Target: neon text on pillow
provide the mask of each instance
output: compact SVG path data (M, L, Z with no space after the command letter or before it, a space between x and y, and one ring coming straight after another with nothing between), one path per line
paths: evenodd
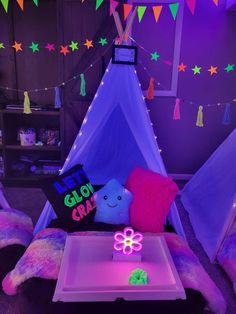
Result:
M93 210L96 206L94 201L93 194L94 190L91 183L87 183L81 186L77 186L82 183L84 179L87 180L87 179L82 169L81 171L76 171L70 175L58 179L58 181L54 182L53 185L59 194L64 194L64 203L66 207L71 208L75 207L72 211L72 219L75 221L79 221ZM65 193L70 192L71 193Z

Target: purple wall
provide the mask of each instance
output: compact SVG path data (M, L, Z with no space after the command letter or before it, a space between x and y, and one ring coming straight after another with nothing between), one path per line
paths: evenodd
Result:
M158 140L159 145L163 151L163 158L169 173L181 173L190 174L195 172L207 159L215 149L227 136L236 127L236 102L231 106L232 122L228 127L222 124L224 110L224 106L204 108L204 128L199 128L195 126L199 104L205 105L209 103L226 102L236 97L236 71L228 74L221 70L220 73L212 78L208 72L204 70L200 76L193 76L192 71L188 71L179 75L178 92L178 97L195 102L193 106L186 102L181 104L181 121L172 121L175 98L162 98L158 97L149 103L150 113L154 126ZM181 55L180 61L192 66L198 65L208 69L212 65L217 65L222 69L229 63L236 63L236 12L229 12L225 11L224 1L221 1L221 6L217 8L208 1L202 0L197 0L196 15L194 17L185 6L182 36ZM168 38L164 33L160 41L168 46ZM157 66L154 75L160 77Z
M236 70L228 75L222 71L212 78L207 71L194 78L191 70L179 75L178 97L193 101L194 105L187 103L181 103L181 121L172 121L175 98L158 97L148 103L150 114L166 166L169 173L194 173L231 131L236 125L236 102L231 107L232 111L232 123L228 127L222 124L224 106L214 107L205 107L204 112L204 118L205 124L203 128L195 127L198 105L205 105L210 102L225 102L236 97ZM10 11L8 15L0 11L0 24L3 30L0 36L0 42L9 40L9 46L15 37L11 29L15 29L16 40L24 40L25 43L34 40L44 44L45 40L57 43L67 42L72 39L80 41L86 37L90 38L103 36L110 38L115 33L113 20L104 13L108 12L109 2L105 1L103 10L95 12L93 2L87 1L83 4L79 1L42 1L39 8L27 2L25 6L25 10L23 14L15 3L10 4ZM197 64L205 68L215 64L223 68L229 63L236 63L236 12L226 12L223 0L219 8L215 7L212 1L198 0L195 17L185 8L184 14L181 53L181 60L192 67ZM79 73L103 53L104 49L97 47L88 52L85 47L81 47L77 58L76 54L65 58L57 53L50 55L44 50L37 56L28 51L23 52L14 59L13 50L0 50L1 69L0 78L0 84L16 87L18 81L18 88L33 88L46 85L52 85L74 74ZM166 7L158 24L153 23L154 18L147 10L141 24L137 25L137 31L146 41L146 47L151 51L156 50L167 59L171 59L173 55L173 49L174 23ZM77 123L65 120L68 127L67 134L74 138L86 112L88 104L81 106L81 101L87 101L79 96L79 81L75 84L67 87L64 94L64 106L76 109L73 115L77 117ZM88 101L100 83L101 67L101 61L87 77L88 89ZM154 63L151 69L152 74L159 78L163 84L168 86L170 71L166 66L160 63ZM40 104L53 103L53 93L46 93L42 95L33 95L32 100ZM140 79L143 89L147 89L148 79L146 74L141 72ZM140 57L142 62L151 64L149 56L143 57L141 52ZM72 142L72 137L68 141L68 149ZM105 57L107 63L109 59L109 52ZM14 27L10 25L13 19Z

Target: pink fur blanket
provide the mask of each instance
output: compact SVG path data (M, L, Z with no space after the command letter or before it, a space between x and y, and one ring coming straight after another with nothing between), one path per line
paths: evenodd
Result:
M235 294L236 292L236 221L230 233L226 238L221 249L218 254L217 258L219 263L223 268L229 277L233 284Z
M33 277L38 277L46 279L57 279L58 275L67 233L59 229L44 229L35 236L32 242L22 257L11 272L7 274L2 283L3 289L7 295L13 295L17 293L17 287L26 280ZM204 269L195 255L191 250L183 239L174 233L161 233L165 238L171 254L184 288L191 288L201 292L204 297L208 302L208 306L212 312L219 314L224 314L226 311L226 305L221 293ZM81 236L90 234L94 235L98 234L101 235L106 233L92 232L79 232L75 235Z
M33 224L31 218L22 212L14 209L8 209L0 210L0 248L7 247L5 246L16 244L20 244L26 247L29 245L33 237Z

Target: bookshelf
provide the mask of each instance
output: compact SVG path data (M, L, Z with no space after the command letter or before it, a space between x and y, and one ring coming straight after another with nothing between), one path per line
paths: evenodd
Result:
M0 179L5 186L37 187L40 186L40 179L47 178L58 173L58 169L61 167L62 161L62 155L63 141L61 137L61 130L62 110L32 110L32 114L24 114L20 109L1 109L0 114ZM28 146L22 146L19 138L18 131L22 128L33 128L36 133L36 145ZM39 143L40 137L39 135L42 129L45 130L58 130L60 135L59 143L55 142L54 144L43 141Z

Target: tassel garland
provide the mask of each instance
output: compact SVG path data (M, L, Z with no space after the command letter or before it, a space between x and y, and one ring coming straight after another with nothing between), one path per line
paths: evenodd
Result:
M173 120L180 120L180 100L181 99L177 98L176 99L173 115Z
M227 103L225 107L225 109L223 119L223 124L225 125L229 125L231 122L231 104L229 103Z
M61 108L61 102L60 95L60 91L59 87L55 87L55 100L54 107L57 109Z
M154 79L152 76L150 79L149 86L147 92L147 96L145 97L149 100L155 99L154 98Z
M32 112L30 106L30 101L29 96L27 91L25 91L24 94L24 111L22 111L26 114L31 114Z
M80 90L80 95L84 96L82 97L86 96L86 83L85 78L83 73L81 73L80 76L81 81Z
M196 122L196 126L201 127L202 127L204 126L203 121L203 106L200 105L198 111L197 120Z

